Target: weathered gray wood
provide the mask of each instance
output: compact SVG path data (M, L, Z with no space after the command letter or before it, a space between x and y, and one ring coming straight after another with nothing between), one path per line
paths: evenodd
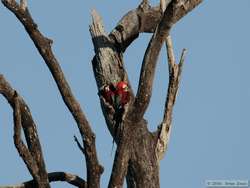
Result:
M52 173L48 173L48 176L49 182L63 181L68 183L76 187L81 188L87 188L87 182L82 179L76 175L64 172L50 172ZM32 188L36 187L34 180L31 180L18 185L6 186L0 186L0 188Z
M122 187L125 174L127 171L127 181L128 187L159 187L159 178L158 155L156 147L159 146L159 142L158 135L151 134L147 129L147 125L143 117L150 100L155 70L158 56L162 45L168 35L171 28L179 19L185 15L201 2L201 0L192 0L188 3L183 1L173 0L167 7L163 17L159 8L152 9L145 0L136 10L128 12L109 35L106 34L100 17L95 10L92 14L93 20L90 30L96 54L93 63L93 69L99 90L103 85L122 80L126 74L123 63L121 54L132 41L137 38L140 32L156 30L145 53L141 71L140 82L135 100L132 100L127 110L127 114L124 115L124 120L122 123L122 131L117 142L117 150L109 184L109 188L116 187ZM108 126L111 132L114 125L112 118L112 112L106 104L102 101L102 97L100 96L103 112ZM159 10L149 15L159 16L157 22L150 23L149 20L145 20L140 16L144 15L149 16L148 12L153 10ZM183 11L183 6L182 2L186 5ZM151 28L146 27L148 22ZM160 25L155 29L158 23Z
M97 85L99 92L103 87L103 86L111 84L115 84L119 81L124 81L129 82L128 77L124 65L122 55L116 48L111 41L109 36L105 32L101 17L98 14L94 9L92 12L92 23L90 26L90 31L92 38L93 43L95 52L95 57L93 58L92 65ZM115 111L111 108L109 104L105 103L102 97L99 95L102 108L105 119L109 130L112 135L114 134L114 128L115 124L114 119L114 115ZM131 94L131 101L134 98L132 89L129 83L130 92Z
M154 183L154 187L159 187L158 166L154 150L155 141L154 137L147 129L146 121L143 120L139 122L130 122L125 114L124 120L122 123L122 131L117 140L118 148L115 155L115 159L113 164L113 168L108 187L122 187L124 179L128 172L127 181L129 185L135 184L140 187L144 187ZM96 61L93 66L94 74L99 76L95 76L97 83L97 85L100 89L105 84L113 83L122 80L123 75L127 75L123 66L123 64L120 64L122 56L117 51L110 41L108 36L106 34L100 17L95 10L93 13L92 11L93 22L90 28L91 35L92 37L96 55L95 56ZM100 95L101 102L103 109L103 113L106 119L108 126L112 133L115 122L112 121L114 111L110 110L108 104L105 104ZM119 79L114 82L111 81L115 78L114 77ZM134 176L134 173L138 173L138 176ZM109 72L113 70L113 73ZM139 168L141 172L138 172ZM140 175L143 174L143 177Z
M192 10L197 5L203 1L201 0L192 0L188 1L180 0L172 0L169 4L165 11L163 16L154 34L151 39L146 51L144 57L141 70L139 83L137 92L133 106L133 110L131 110L130 116L134 116L134 121L139 121L143 116L149 104L151 97L152 93L152 89L155 72L158 58L161 48L172 27L180 18L184 16Z
M176 64L175 58L173 50L173 46L172 41L170 36L168 36L166 40L166 45L168 58L169 76L169 82L167 95L165 104L164 115L163 120L159 128L159 137L157 141L156 152L157 157L159 161L163 158L165 153L167 149L167 147L170 137L171 130L172 116L173 110L179 87L182 70L185 57L186 53L186 49L183 50L179 64Z
M42 150L37 131L36 126L32 118L31 112L25 102L22 98L17 96L17 93L10 85L5 79L3 75L0 75L0 92L6 99L9 103L13 109L14 123L14 142L20 156L21 156L34 179L35 185L39 188L48 188L50 187L49 183L45 164L43 156ZM22 126L27 144L27 148L24 143L21 139L21 126Z
M74 118L77 124L80 134L81 134L84 147L84 155L86 160L87 172L87 177L88 187L92 187L96 188L100 187L100 178L103 171L103 167L99 163L96 150L95 143L95 135L92 130L86 117L80 105L74 96L68 83L58 62L54 55L51 47L52 41L44 36L39 30L31 15L28 10L28 6L24 11L22 8L15 0L10 1L6 0L2 0L2 3L12 12L13 12L18 19L23 25L36 47L50 71L56 83L65 104ZM35 150L33 155L37 155Z
M178 88L185 53L183 53L180 64L175 64L173 52L170 45L168 45L169 69L170 80L162 125L158 131L152 133L148 130L146 121L143 117L150 101L155 71L160 50L173 25L184 16L203 1L200 0L161 0L161 5L156 7L150 7L148 0L143 0L141 4L134 10L129 11L120 21L110 34L106 33L100 16L94 10L92 13L93 22L90 27L90 31L94 45L95 55L92 61L93 70L99 92L103 86L111 83L115 84L119 81L129 81L127 73L124 67L123 54L128 46L143 32L154 33L149 43L143 59L138 88L137 92L135 96L129 83L129 90L131 94L131 101L126 105L122 120L119 125L119 135L114 137L117 144L115 157L108 187L111 188L121 188L126 177L128 188L142 188L146 187L155 188L159 188L159 159L162 158L167 146L171 126L172 116L172 111ZM14 0L2 0L3 4L16 15L25 28L52 74L64 101L76 121L82 137L83 147L76 139L78 146L86 158L87 170L87 182L81 180L82 185L93 188L100 188L100 179L103 169L98 160L95 145L95 136L79 104L75 98L53 53L51 47L52 41L42 35L32 18L28 10L27 2L24 0L19 4ZM116 124L114 117L115 109L104 101L103 97L99 94L102 110L110 133L114 136L114 127ZM22 104L19 113L17 106L15 112L16 128L16 137L18 138L20 119L23 121ZM24 128L28 143L33 142L32 133ZM36 159L39 152L30 147L30 151ZM0 87L0 90L5 97L6 90ZM69 181L69 177L61 180L64 181ZM14 92L8 94L13 98ZM26 164L29 160L26 155ZM43 167L38 165L39 170ZM11 105L15 104L10 100ZM31 169L31 174L35 171ZM34 176L34 181L38 181Z

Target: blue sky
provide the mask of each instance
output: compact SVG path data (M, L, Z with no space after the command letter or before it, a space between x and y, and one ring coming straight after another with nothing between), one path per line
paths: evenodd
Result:
M176 188L183 187L198 188L205 187L205 180L212 179L250 179L250 169L248 164L250 156L250 150L248 146L250 129L249 124L250 88L248 83L250 66L249 62L250 26L248 22L250 15L250 0L244 0L237 1L231 0L205 0L199 7L175 25L171 33L174 43L176 58L179 59L182 48L188 48L188 53L184 67L182 81L174 111L173 127L168 150L166 156L161 162L161 187L169 187ZM67 109L63 103L55 84L45 64L19 22L6 8L0 5L0 21L1 25L0 36L0 71L12 85L24 98L30 107L38 128L39 134L48 171L65 171L73 173L85 178L85 168L84 159L73 140L74 135L79 135L76 125ZM91 9L96 8L103 18L106 30L108 33L127 11L137 6L140 1L120 1L110 0L74 1L71 5L68 1L48 0L29 2L30 10L41 31L48 37L54 40L53 48L76 97L80 102L97 136L97 145L99 158L105 169L102 179L102 187L107 186L112 166L113 156L111 156L112 140L105 126L98 99L96 86L91 67L91 60L94 54L93 47L88 29L91 20L90 13ZM26 167L15 149L12 138L13 130L12 110L2 96L0 99L0 185L16 184L31 179ZM165 46L161 52L155 82L152 100L146 115L152 131L161 122L168 81L168 75ZM130 79L136 91L141 63L150 35L144 34L134 43L129 47L124 56ZM64 183L53 183L51 187L62 188L71 186ZM159 3L154 0L153 4Z

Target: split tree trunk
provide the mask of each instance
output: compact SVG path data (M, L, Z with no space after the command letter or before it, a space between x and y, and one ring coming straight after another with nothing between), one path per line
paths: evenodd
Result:
M150 7L148 0L143 0L141 4L135 9L128 12L115 27L110 34L106 34L104 28L101 18L96 11L92 12L93 23L90 27L90 31L92 38L95 51L95 55L92 61L93 70L99 92L105 85L114 84L120 81L124 81L128 82L130 95L130 102L126 105L121 124L119 124L118 135L114 134L117 123L114 118L115 110L107 104L101 95L99 95L102 110L107 126L117 145L115 157L108 187L111 188L121 188L126 178L128 188L159 188L159 162L163 157L166 150L170 134L172 119L172 113L179 85L186 50L183 50L180 63L176 64L174 56L172 42L169 34L173 25L199 4L203 1L201 0L160 0L160 5L156 7ZM21 0L19 4L14 0L2 0L2 2L9 10L13 12L23 25L45 62L53 76L60 92L63 100L74 118L81 134L83 146L81 146L80 142L75 138L78 145L85 157L87 166L87 182L78 176L63 172L47 173L38 136L35 125L27 106L22 98L11 87L1 74L0 77L0 94L4 95L13 108L14 124L15 129L14 140L18 151L34 179L24 183L18 187L37 187L45 188L50 187L49 182L54 181L65 181L77 187L81 187L96 188L100 187L100 180L103 169L98 160L95 144L95 136L87 119L83 111L74 96L58 62L52 51L52 41L43 35L29 13L26 0ZM147 121L143 118L149 104L152 93L153 82L159 53L165 41L166 42L169 70L169 83L165 106L164 115L162 122L156 131L152 132L148 131ZM124 67L123 54L128 46L143 32L153 33L152 37L145 52L142 64L138 89L135 95L129 83L129 78ZM28 147L26 147L20 136L21 129L23 127Z
M159 130L152 133L147 128L147 122L143 117L149 103L152 91L153 80L159 53L163 44L167 39L170 30L173 25L201 2L201 0L185 1L172 0L163 5L151 8L147 1L143 1L138 8L127 13L109 35L106 34L104 28L101 18L95 10L92 13L93 22L90 29L96 55L93 59L92 64L97 84L99 91L105 85L114 84L119 81L125 81L129 83L129 79L124 67L123 54L128 46L138 37L141 32L152 32L154 33L145 53L142 65L140 79L137 93L135 97L130 85L131 100L127 106L120 126L119 138L115 137L117 145L117 149L116 153L109 185L110 188L115 187L122 187L126 175L127 184L129 188L142 188L146 187L159 188L159 161L162 157L166 149L169 136L172 117L172 112L175 99L179 84L181 71L183 62L179 66L169 57L173 57L172 46L168 45L169 65L170 72L168 94L166 101L165 112L164 118ZM111 110L109 105L105 103L101 95L99 97L106 123L111 134L114 138L114 127L116 124L113 118L115 112Z

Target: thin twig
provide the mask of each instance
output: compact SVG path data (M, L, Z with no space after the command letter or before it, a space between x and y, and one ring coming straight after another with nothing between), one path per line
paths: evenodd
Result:
M78 147L83 154L85 154L84 148L80 143L77 137L75 136L74 135L74 140L77 144Z

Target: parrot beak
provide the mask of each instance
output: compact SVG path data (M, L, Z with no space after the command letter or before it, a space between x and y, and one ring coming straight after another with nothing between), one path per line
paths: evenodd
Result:
M128 91L128 87L127 85L124 89L125 93L126 92Z

